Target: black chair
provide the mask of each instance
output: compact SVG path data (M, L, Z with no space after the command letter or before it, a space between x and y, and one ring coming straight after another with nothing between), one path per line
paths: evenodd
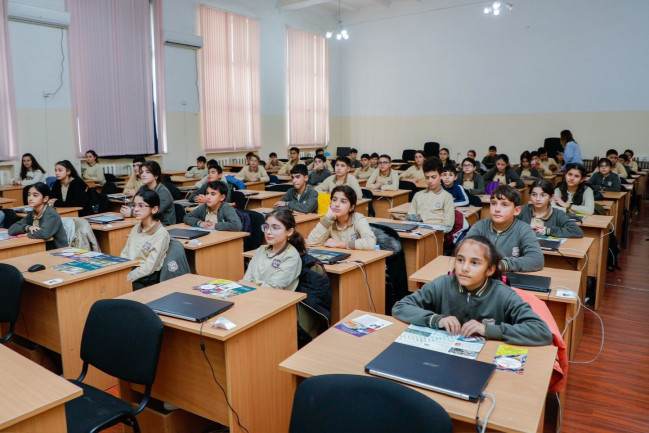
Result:
M12 225L19 219L16 213L13 209L2 209L3 214L4 212L5 218L3 224L3 228L7 229Z
M426 142L424 145L424 154L425 154L427 158L432 156L439 157L439 153L440 145L438 142Z
M361 190L362 192L362 198L365 199L370 199L370 201L368 204L368 216L371 217L375 217L375 212L372 205L374 196L372 191L371 190L362 188Z
M29 189L31 186L32 185L28 185L23 188L22 195L23 201L23 205L27 205L27 198Z
M110 194L115 194L120 192L115 182L109 181L108 181L103 185L102 189L102 193L107 195Z
M265 223L265 217L261 213L251 210L242 210L251 218L251 235L244 238L244 251L248 251L256 249L261 246L264 240L264 235L260 227Z
M0 343L6 343L12 337L16 322L19 316L21 299L22 299L24 280L22 273L12 265L0 263L0 274L3 278L3 286L0 292L0 323L9 322L9 330L6 336L2 337L0 334Z
M416 184L412 182L408 181L400 180L399 183L399 187L397 187L401 190L409 190L409 197L408 202L412 202L415 193L418 192L419 188L417 188Z
M349 156L351 148L349 147L337 147L336 156Z
M81 341L80 356L83 361L82 371L78 379L69 381L83 389L83 395L65 404L68 433L97 432L119 423L127 424L137 433L140 429L135 416L141 412L149 402L152 386L156 375L163 334L163 325L161 320L147 305L130 300L109 299L96 301L90 309L84 328ZM89 364L116 378L145 386L143 397L137 408L133 409L130 403L82 382L87 373Z
M113 183L117 182L117 179L115 175L111 173L104 173L105 181L108 182L113 182Z
M409 294L408 285L408 280L406 267L405 256L401 239L398 233L393 229L380 223L370 223L370 227L376 236L377 242L381 250L388 250L394 253L390 256L386 257L385 268L386 279L385 280L385 311L390 313L395 303Z
M556 152L563 152L564 150L559 137L549 137L544 140L544 148L548 151L548 156L552 158L556 158Z
M269 185L265 187L266 191L273 191L286 192L290 189L293 188L293 184L275 184L273 185Z
M176 219L176 224L179 224L184 222L184 217L186 214L185 207L177 203L174 203L174 208Z
M244 194L240 191L232 188L230 198L230 203L234 204L236 208L243 211L246 207L247 203L247 199Z
M415 149L404 149L402 153L402 160L406 162L410 161L414 161L414 159L416 151Z
M291 433L353 433L362 432L383 433L406 432L452 433L452 423L448 414L438 403L421 393L400 384L384 379L358 375L339 375L333 374L310 377L302 382L295 393L289 431Z

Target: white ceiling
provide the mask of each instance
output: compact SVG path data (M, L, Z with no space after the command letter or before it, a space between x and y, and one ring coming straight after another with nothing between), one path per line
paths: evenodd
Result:
M287 10L294 10L318 7L338 11L339 0L277 0L276 8ZM376 7L376 6L389 7L393 4L407 2L416 2L421 0L340 0L340 5L341 11L356 12L363 10L361 9Z

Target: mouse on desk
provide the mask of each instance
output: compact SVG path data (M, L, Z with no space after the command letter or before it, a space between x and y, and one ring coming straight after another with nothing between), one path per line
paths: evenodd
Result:
M28 272L35 272L40 271L46 269L46 268L44 265L40 264L34 264L28 268Z

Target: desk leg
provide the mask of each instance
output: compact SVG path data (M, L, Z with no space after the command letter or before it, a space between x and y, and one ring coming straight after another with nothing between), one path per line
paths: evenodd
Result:
M362 272L358 268L342 274L328 273L332 288L332 313L331 324L335 323L355 310L370 311L385 314L385 259L381 259L364 266L367 276L374 307L370 308L370 302L368 298L366 283Z

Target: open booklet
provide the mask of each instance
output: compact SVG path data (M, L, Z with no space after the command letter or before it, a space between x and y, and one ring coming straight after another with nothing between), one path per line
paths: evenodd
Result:
M485 343L485 339L481 337L463 337L460 335L450 335L444 330L438 330L414 325L410 325L395 341L400 343L470 359L475 359L479 354Z

